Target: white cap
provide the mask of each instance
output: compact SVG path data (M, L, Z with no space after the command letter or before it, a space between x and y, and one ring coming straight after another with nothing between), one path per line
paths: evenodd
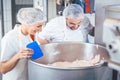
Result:
M18 11L17 18L18 22L20 22L22 24L32 24L43 21L46 21L46 17L40 9L34 8L22 8Z
M81 17L83 20L84 16L84 12L83 9L80 5L76 4L71 4L69 5L65 8L63 12L63 16L67 17L71 17L71 15L74 19L75 18Z

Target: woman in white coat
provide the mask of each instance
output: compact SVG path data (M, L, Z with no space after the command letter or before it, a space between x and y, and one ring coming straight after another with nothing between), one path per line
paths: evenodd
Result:
M36 33L42 30L42 26L44 25L45 21L45 16L44 16L42 11L40 9L32 8L23 8L18 11L17 17L18 21L22 24L16 24L14 29L10 31L2 38L1 45L1 55L0 55L1 57L0 62L1 66L0 68L0 72L3 73L3 79L1 80L28 80L27 68L28 68L27 62L29 58L30 58L33 53L33 50L32 50L28 48L26 48L26 45L31 42L33 41L34 37L32 37L29 35L35 36Z
M51 42L57 42L72 41L86 42L88 32L92 29L93 26L91 24L88 18L84 16L84 13L82 7L76 4L72 4L70 5L69 5L65 8L63 12L63 16L60 16L53 19L47 23L45 27L44 27L42 32L39 33L39 37L38 39L41 44L43 44Z

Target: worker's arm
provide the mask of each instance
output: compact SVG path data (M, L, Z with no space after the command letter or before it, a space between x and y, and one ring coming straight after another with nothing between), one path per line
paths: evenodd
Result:
M84 29L84 33L87 34L91 31L94 27L91 23L88 17L86 16L85 16L82 22L82 26L83 24L82 28Z
M10 71L15 67L19 60L23 58L28 58L26 59L30 58L33 53L33 50L26 48L25 48L21 50L9 60L0 62L0 67L1 65L0 70L0 72L4 74Z
M16 54L13 58L8 61L3 61L0 63L1 65L0 72L4 74L8 72L13 69L19 60L19 58Z
M40 44L45 44L50 43L45 39L43 39L39 37L37 37L38 40Z

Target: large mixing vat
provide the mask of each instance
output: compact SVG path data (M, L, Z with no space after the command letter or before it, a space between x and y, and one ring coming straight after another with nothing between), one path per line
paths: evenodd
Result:
M98 65L89 67L82 67L66 68L57 68L50 66L46 65L48 64L59 61L67 61L71 62L77 59L84 60L88 60L92 58L96 55L100 55L100 59L103 60L105 57L105 59L109 59L109 56L107 51L104 47L92 44L82 43L74 43L70 42L72 43L52 43L44 45L41 45L41 49L43 50L44 56L41 58L35 61L31 60L29 60L29 80L102 80L105 71L104 70L103 62ZM103 70L102 72L100 71ZM108 74L109 76L109 71ZM105 75L104 77L106 77ZM108 80L110 80L109 78Z

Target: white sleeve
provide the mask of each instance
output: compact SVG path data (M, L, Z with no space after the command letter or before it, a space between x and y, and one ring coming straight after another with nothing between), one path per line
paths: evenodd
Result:
M81 28L84 30L85 34L88 34L89 32L93 27L93 26L90 22L89 18L86 16L85 17L83 20L82 25L81 23Z
M56 31L55 27L56 27L54 22L52 20L51 22L47 23L45 27L43 28L42 33L41 31L38 35L40 38L48 40L50 42L52 39L55 33L55 29Z
M11 36L7 34L7 35L4 36L1 41L1 53L0 57L1 55L0 61L4 61L8 60L14 55L16 50L14 46L17 44L14 45L13 43L15 42L12 40L11 39L12 34ZM16 47L17 47L17 46L16 45Z

